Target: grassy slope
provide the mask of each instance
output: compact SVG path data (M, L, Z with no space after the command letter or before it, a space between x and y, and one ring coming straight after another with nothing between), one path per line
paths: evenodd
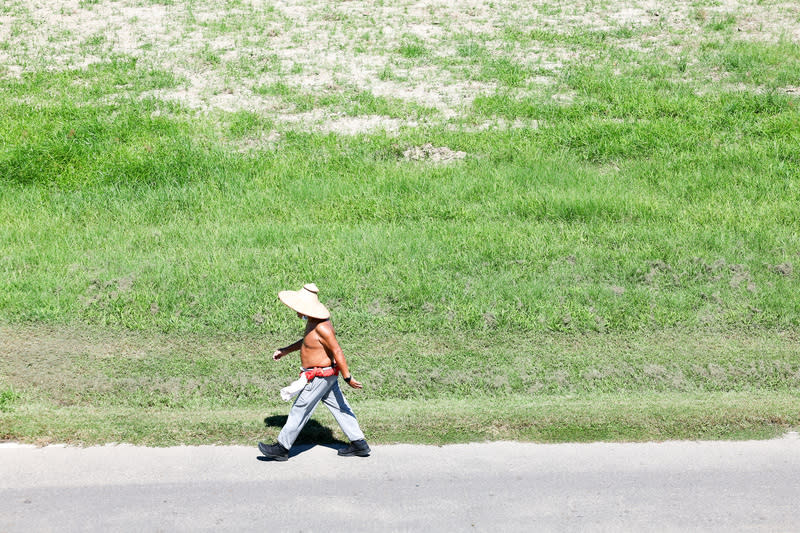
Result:
M800 73L796 44L739 43L733 34L709 37L686 62L613 45L614 33L507 31L506 40L515 47L572 46L591 51L593 59L565 65L549 90L525 91L535 70L487 53L480 39L465 39L450 69L500 87L477 97L455 129L436 125L354 137L292 131L252 111L201 116L146 94L183 83L171 74L116 55L84 69L51 72L44 69L0 80L0 247L0 314L4 342L0 358L0 438L148 442L248 442L264 432L263 417L287 409L273 398L292 371L265 363L262 354L298 335L292 316L276 303L275 292L313 279L322 289L352 363L369 388L351 396L375 440L454 441L487 438L562 440L764 436L797 423L800 235L800 133L796 98L782 89ZM330 107L349 114L431 115L432 111L359 92L324 99L280 83L258 89L303 109ZM467 152L467 159L444 166L403 160L403 150L428 142ZM244 153L231 149L272 127L282 131L279 145ZM469 126L496 116L528 125L517 129L483 132ZM424 44L410 39L398 52L403 60L432 59ZM724 83L704 80L704 70L723 74ZM317 434L329 435L329 418Z

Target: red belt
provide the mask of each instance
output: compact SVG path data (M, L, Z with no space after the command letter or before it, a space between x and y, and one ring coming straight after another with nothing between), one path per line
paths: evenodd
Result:
M300 374L304 374L307 380L311 381L316 377L328 377L339 374L339 369L335 367L313 367L306 369Z

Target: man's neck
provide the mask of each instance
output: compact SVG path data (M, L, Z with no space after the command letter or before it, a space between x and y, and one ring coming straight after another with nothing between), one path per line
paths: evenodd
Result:
M322 323L327 321L331 319L320 319L309 317L308 316L307 325L307 331L313 330L315 327L321 323Z

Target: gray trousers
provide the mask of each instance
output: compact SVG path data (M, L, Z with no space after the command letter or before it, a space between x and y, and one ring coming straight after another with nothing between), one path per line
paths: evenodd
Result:
M354 413L345 398L339 386L337 374L329 377L316 377L307 384L294 401L286 422L276 441L287 449L290 449L300 432L312 415L320 400L327 406L344 433L351 442L365 438L360 428Z

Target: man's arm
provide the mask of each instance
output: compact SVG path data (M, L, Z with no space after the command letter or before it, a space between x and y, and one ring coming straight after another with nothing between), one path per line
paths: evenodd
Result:
M330 320L321 324L316 328L321 342L328 352L333 355L336 364L345 382L353 388L360 389L364 386L352 377L349 371L346 359L340 346L336 338L334 330Z
M285 355L298 350L302 347L303 339L301 339L296 342L284 348L277 349L273 354L273 359L277 361L279 359Z

